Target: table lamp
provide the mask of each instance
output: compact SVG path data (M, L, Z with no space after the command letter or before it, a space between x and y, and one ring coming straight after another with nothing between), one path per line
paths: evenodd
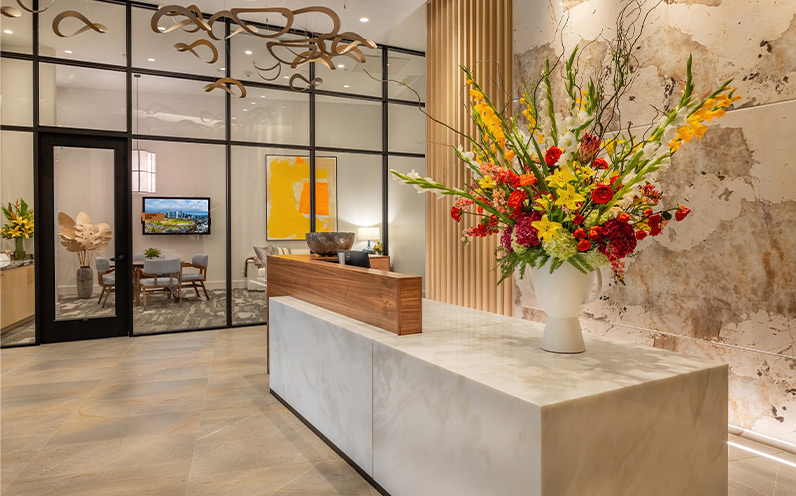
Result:
M380 241L380 231L379 227L360 227L358 230L358 238L361 240L368 240L368 245L366 251L368 252L372 252L371 241Z

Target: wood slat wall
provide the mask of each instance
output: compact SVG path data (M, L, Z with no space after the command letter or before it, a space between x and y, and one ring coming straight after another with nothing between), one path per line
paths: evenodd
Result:
M430 0L427 5L427 73L428 77L427 110L434 117L472 136L476 131L467 107L468 91L460 65L468 67L496 105L503 106L510 100L512 92L513 45L512 0ZM461 230L467 225L465 220L458 224L449 216L453 199L438 199L429 193L426 200L426 298L502 314L511 315L513 310L511 279L498 286L499 277L493 252L499 240L497 236L475 240L466 247L461 241ZM452 148L460 144L470 149L462 138L442 126L429 121L427 125L426 163L429 176L448 185L462 185L465 179L465 168L458 160Z

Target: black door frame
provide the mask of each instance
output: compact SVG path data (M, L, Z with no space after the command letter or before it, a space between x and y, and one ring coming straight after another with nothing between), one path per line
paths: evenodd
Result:
M39 242L37 248L37 310L37 342L41 344L56 342L112 337L129 336L132 330L132 271L131 264L132 242L132 229L129 161L130 153L127 136L104 136L55 132L40 132L38 142L37 198L38 202L36 217ZM71 320L55 320L55 274L54 257L56 253L56 220L54 210L54 157L53 150L54 146L109 149L114 150L114 223L116 282L114 303L116 316Z

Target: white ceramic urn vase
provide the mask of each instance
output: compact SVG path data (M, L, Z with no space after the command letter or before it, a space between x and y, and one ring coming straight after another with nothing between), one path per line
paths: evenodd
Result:
M597 299L602 288L602 278L599 270L585 274L566 262L552 273L550 273L551 258L542 267L531 269L531 285L543 310L547 315L541 347L545 351L556 353L583 353L586 349L578 316L585 307ZM592 296L590 294L595 283L597 287Z

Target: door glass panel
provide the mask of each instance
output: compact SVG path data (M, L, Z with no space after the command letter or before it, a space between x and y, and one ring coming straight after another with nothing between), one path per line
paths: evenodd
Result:
M112 259L114 252L114 151L109 149L78 148L57 146L53 149L54 215L56 220L55 231L55 309L56 320L72 320L115 316L115 276Z

